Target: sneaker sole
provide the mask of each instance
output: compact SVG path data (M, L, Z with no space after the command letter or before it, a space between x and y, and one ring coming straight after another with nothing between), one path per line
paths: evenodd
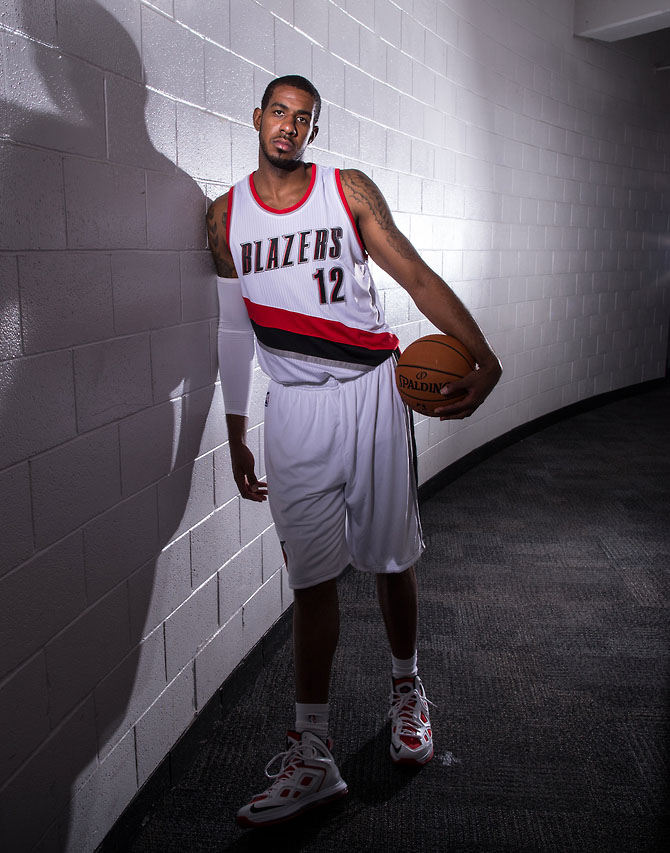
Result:
M395 764L405 765L422 766L430 762L434 755L434 750L432 745L429 754L424 757L398 757L391 747L390 753L392 760Z
M348 794L348 789L345 784L345 787L330 794L307 803L288 814L281 817L273 818L268 811L268 820L263 820L261 812L257 821L244 815L237 815L237 821L238 825L244 828L256 828L273 826L279 824L295 819L310 810L330 803Z

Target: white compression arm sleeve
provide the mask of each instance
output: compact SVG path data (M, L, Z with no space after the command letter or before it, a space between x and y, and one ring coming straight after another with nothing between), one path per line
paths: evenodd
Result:
M217 289L219 308L217 347L219 371L226 413L248 416L251 393L254 357L254 334L242 296L239 278L222 278L217 276Z

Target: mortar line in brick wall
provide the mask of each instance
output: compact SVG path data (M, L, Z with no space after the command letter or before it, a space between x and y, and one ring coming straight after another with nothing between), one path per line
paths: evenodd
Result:
M14 139L5 135L2 140L16 147L38 152L60 155L64 161L66 157L71 160L81 160L123 169L130 169L147 173L153 173L163 176L172 174L162 169L142 167L120 161L105 159L92 155L81 154L74 152L64 152L58 149L33 143L29 143ZM102 251L94 248L70 248L66 245L63 249L58 247L41 249L29 249L21 250L21 254L31 251L56 252L98 252ZM176 251L174 250L147 249L143 247L127 247L129 248L115 249L111 251L136 252L134 251ZM0 252L14 253L16 249L2 249Z
M137 736L136 727L134 723L131 729L132 733L133 743L133 750L135 769L135 775L136 795L139 790L140 785L139 780L139 770L138 751Z
M328 52L327 46L318 41L313 37L306 32L302 30L294 24L289 24L289 26L297 33L304 37L310 42L320 48Z
M151 0L140 0L140 7L144 7L158 14L162 17L172 22L172 23L181 24L176 19L173 14L170 14L160 7L151 3Z
M212 513L205 518L193 525L188 531L189 564L189 585L191 592L187 595L182 604L190 598L196 591L193 586L194 577L193 568L193 547L192 532L212 515ZM217 624L218 622L218 600L217 602ZM211 576L204 581L204 583L210 580ZM217 594L218 592L218 582L217 584Z
M227 18L228 18L227 23L228 24L227 31L229 36L229 40L233 29L232 22L232 3L228 1ZM207 74L207 64L206 51L205 53L204 69L205 77Z
M191 600L202 591L204 587L211 583L214 577L217 576L217 594L218 592L218 575L222 567L219 567L195 587L191 586L190 592L188 594L172 613L179 609ZM217 632L220 626L218 616L218 600L217 603Z
M80 429L79 416L77 402L77 388L75 364L75 359L74 355L75 351L75 347L65 348L69 352L70 358L72 378L73 398L74 419L76 434L73 438L56 446L55 448L50 448L50 450L54 450L60 448L64 445L74 441L87 432L93 432L93 430L85 430L83 434Z
M191 680L192 686L192 705L193 713L190 725L193 723L198 715L198 709L197 676L196 659L198 649L190 663L192 674Z
M106 73L103 77L103 108L105 127L105 160L110 163L110 149L109 132L110 128L109 124L108 101L108 79Z
M46 42L39 38L16 28L12 28L4 24L0 23L0 34L4 32L9 35L14 35L32 43L56 52L61 55L105 74L109 74L137 85L145 85L134 78L123 74L117 71L100 66L80 55L69 52L59 45Z
M57 723L55 727L51 727L51 723L49 722L50 728L48 734L41 742L21 763L7 779L0 786L0 800L4 791L9 788L15 779L25 768L36 754L45 749L51 741L59 735L61 729L67 726L71 721L81 710L85 703L93 699L93 690L87 694ZM96 767L99 767L101 763L96 748ZM43 653L44 649L41 649L38 653ZM33 655L29 660L30 660L38 655ZM83 787L84 782L79 788ZM89 776L86 781L91 777Z
M167 647L166 624L167 619L172 614L168 614L168 617L161 622L159 626L162 634L163 660L163 671L165 678L165 685L164 689L160 691L148 708L143 712L135 723L134 728L136 724L150 709L160 698L170 685L167 668ZM179 677L179 672L175 677L175 678Z
M265 11L270 13L272 17L281 22L294 29L294 24L289 20L284 18L279 14L275 11L259 4Z
M403 14L416 23L425 30L430 30L432 34L442 41L449 45L448 42L424 24L415 16L408 11L393 0L389 0L390 4L394 6ZM342 12L349 18L362 28L370 32L375 33L375 28L368 26L365 22L358 19L350 12L332 0L328 0L328 4ZM381 39L388 44L393 44L385 39ZM397 47L396 44L391 46Z
M4 33L8 35L13 35L25 39L25 40L44 47L57 50L65 55L70 56L56 46L39 38L21 30L21 29L11 27L3 23L0 23L0 33Z
M0 677L0 691L2 691L9 682L16 674L19 669L33 662L40 656L44 657L44 647L40 647L13 667L13 668ZM3 579L7 577L15 571L14 569L4 575L3 574ZM45 659L44 664L45 672L46 670L46 661Z
M217 634L221 627L221 585L222 583L220 571L221 567L215 571L216 579L216 592L217 614Z
M144 181L144 204L145 208L144 217L144 225L145 233L144 242L146 247L148 247L150 242L149 237L149 197L148 174L148 170L144 169L143 171ZM175 144L176 142L176 124L175 126ZM174 168L178 168L176 162Z
M81 349L102 344L150 335L172 329L179 329L199 324L208 323L210 318L197 318L197 319L139 331L120 334L78 344L69 345L27 354L21 359L31 359L38 358L48 353L68 351L74 352ZM93 250L64 250L70 255L88 253L102 254ZM215 383L208 381L202 385L188 389L189 393ZM177 399L184 394L180 394L175 397L158 400L159 403L166 402L170 399ZM146 253L154 250L141 250L137 250ZM124 254L127 250L118 250ZM52 250L45 250L46 253Z
M218 573L230 563L239 557L242 552L249 548L262 538L265 532L270 529L273 525L271 525L238 549L234 554L227 558L223 564L217 569ZM232 497L231 501L237 499Z
M201 112L215 117L226 118L232 123L251 128L251 124L232 117L228 118L225 114L215 111L208 107L198 103L192 102L174 95L150 84L143 84L145 89L149 92L162 96L174 103L190 107L196 109ZM260 66L255 66L262 70Z
M65 155L61 152L57 152L61 154L60 158L61 164L61 181L62 203L64 218L65 246L63 247L63 251L71 250L72 248L69 242L69 234L67 208L67 195L65 189L66 185L65 164ZM42 150L51 150L46 148Z
M172 16L164 10L152 4L146 0L140 0L141 4L152 11L157 13L182 29L197 37L204 43L211 44L224 50L242 59L250 64L255 65L255 63L241 54L237 54L229 47L217 41L210 36L193 28L183 21L176 17ZM279 20L291 27L294 27L292 23L282 17L272 10L253 0L265 11L270 13L271 17ZM230 9L229 4L229 11L228 32L231 32ZM259 66L255 66L262 70L266 71L270 70Z
M30 560L32 560L38 552L36 548L37 537L35 520L36 516L34 503L33 488L32 462L29 458L27 461L28 477L28 484L31 519L31 552L30 556L9 572L3 575L3 579Z
M435 105L422 100L411 93L402 90L385 80L381 79L366 71L350 61L334 52L330 52L331 56L335 57L345 65L354 69L374 81L381 83L385 86L403 96L411 99L422 105L435 109ZM437 76L449 80L447 73L442 74L415 57L395 45L385 42L396 49L414 63L423 67L435 74ZM508 79L497 72L493 72L504 80ZM465 89L464 85L457 88ZM363 117L367 119L368 115Z
M9 577L24 567L27 563L40 558L66 540L78 535L81 539L82 557L84 557L85 544L83 537L85 530L102 516L115 510L136 498L143 493L156 488L159 481L165 479L171 474L166 474L157 481L146 486L130 495L124 496L117 502L86 521L77 528L68 532L41 548L35 549L27 558L4 574L2 580ZM168 543L154 555L154 559L161 554L179 540L190 533L191 528ZM125 581L121 580L93 602L91 606L119 587ZM146 562L132 570L133 574L147 564ZM89 609L88 605L76 618L82 615ZM29 464L29 471L31 477L30 466L31 460L27 460ZM70 441L58 446L58 448L62 447ZM71 440L77 441L78 436ZM45 451L42 456L51 451ZM31 495L31 510L32 508L32 493ZM49 637L49 643L53 637ZM33 530L33 540L35 535Z

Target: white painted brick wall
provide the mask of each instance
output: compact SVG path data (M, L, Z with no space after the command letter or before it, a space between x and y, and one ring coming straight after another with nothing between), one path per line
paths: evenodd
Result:
M634 48L573 39L571 5L517 0L92 0L7 0L0 11L0 280L0 717L4 723L0 757L0 847L92 851L213 692L292 601L268 508L241 503L231 477L221 394L216 382L216 292L202 224L207 203L254 167L258 148L250 116L271 76L293 72L313 78L325 101L313 159L325 165L360 167L372 175L388 199L399 225L469 306L505 362L504 378L482 409L466 424L416 419L421 482L497 434L587 396L658 377L665 369L669 312L667 231L670 226L668 84ZM386 311L403 345L432 330L402 289L374 267ZM257 369L249 439L262 471L263 378Z

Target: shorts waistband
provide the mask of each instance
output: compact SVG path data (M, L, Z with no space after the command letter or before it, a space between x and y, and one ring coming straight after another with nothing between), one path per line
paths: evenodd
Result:
M333 377L329 377L327 381L321 384L311 383L281 383L274 379L270 378L270 386L291 390L314 392L323 391L335 391L355 384L364 381L369 377L373 375L376 371L385 370L389 364L394 368L396 361L394 358L389 358L373 368L362 373L357 376L345 379L337 379Z

